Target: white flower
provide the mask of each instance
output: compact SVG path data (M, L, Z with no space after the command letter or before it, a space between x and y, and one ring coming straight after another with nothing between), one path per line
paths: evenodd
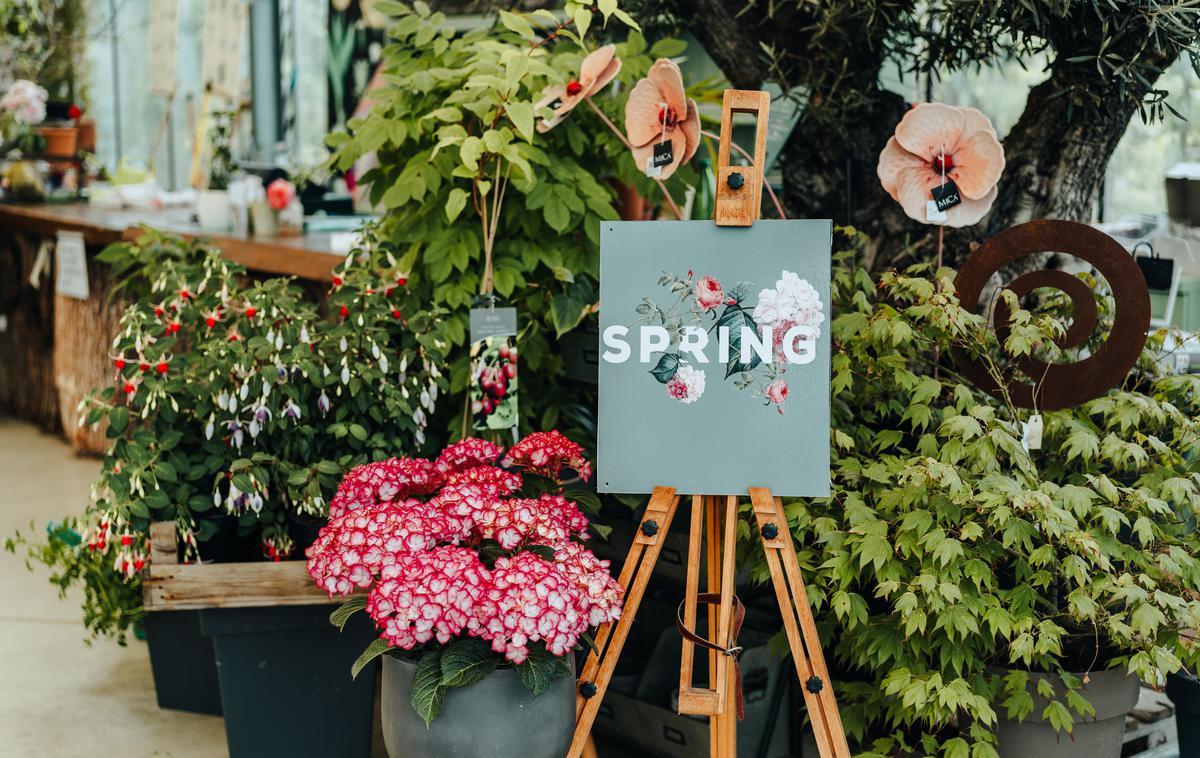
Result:
M690 365L685 364L680 366L673 378L667 384L667 391L670 396L684 403L692 403L699 399L704 392L706 376L704 372Z
M819 337L820 333L819 327L826 320L818 291L805 279L801 278L796 274L785 270L775 284L775 289L764 289L760 291L758 302L753 312L753 318L761 326L770 325L777 331L785 327L789 328L799 325L810 326L814 331L814 337Z
M40 123L45 119L46 113L45 107L48 95L46 90L33 82L26 80L16 80L0 100L0 109L13 113L16 120L27 125L35 125Z

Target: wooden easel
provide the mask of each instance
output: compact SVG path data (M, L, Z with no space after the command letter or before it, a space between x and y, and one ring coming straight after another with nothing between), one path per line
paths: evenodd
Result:
M707 609L707 631L718 649L708 649L708 687L696 687L692 679L696 643L683 638L680 670L679 713L710 717L710 757L732 758L736 757L735 664L740 649L731 638L735 620L734 563L739 497L693 495L685 596L679 624L696 632L700 563L706 564L706 590L718 597ZM790 649L821 758L851 758L781 500L764 487L749 487L748 493L782 617ZM598 628L593 649L579 675L576 709L576 727L568 758L579 758L588 746L591 729L681 499L673 487L655 487L618 580L626 591L621 619ZM718 226L751 226L759 217L769 102L766 92L728 90L724 92L714 216ZM754 166L729 166L733 115L736 111L757 114Z

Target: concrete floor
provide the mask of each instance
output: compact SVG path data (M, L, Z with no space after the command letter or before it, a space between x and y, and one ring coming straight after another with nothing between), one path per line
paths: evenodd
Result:
M131 637L127 648L103 638L87 646L80 611L81 593L74 591L60 599L44 565L27 571L22 554L0 554L0 757L75 758L79 756L135 758L219 758L227 754L222 718L161 710L156 705L146 645ZM82 511L99 465L96 459L76 458L59 438L39 433L33 426L0 417L0 543L15 530L43 530L47 521Z

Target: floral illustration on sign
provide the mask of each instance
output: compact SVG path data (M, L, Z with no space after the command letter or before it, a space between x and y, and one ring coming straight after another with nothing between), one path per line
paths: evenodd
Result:
M783 415L790 390L785 374L789 366L806 364L815 358L815 348L825 316L819 293L807 280L785 269L772 287L760 289L755 303L750 300L755 284L742 280L728 288L715 277L688 271L685 278L666 271L657 282L675 298L666 309L647 296L634 310L642 317L638 351L643 362L654 363L649 373L664 386L669 397L685 404L696 403L704 393L707 375L702 365L710 362L715 342L717 364L724 364L724 377ZM617 345L620 335L606 336L606 344Z

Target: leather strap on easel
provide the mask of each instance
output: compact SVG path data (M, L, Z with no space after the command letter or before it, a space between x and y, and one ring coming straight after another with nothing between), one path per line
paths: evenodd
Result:
M684 602L680 603L677 612L676 628L680 635L687 641L716 651L731 658L735 677L734 685L736 713L739 722L744 720L744 706L742 677L739 660L742 647L737 645L737 640L745 615L745 609L739 598L735 595L732 600L733 616L730 631L730 646L726 648L701 637L693 631L687 628L683 620ZM698 604L713 605L721 605L721 593L698 593L696 599Z

